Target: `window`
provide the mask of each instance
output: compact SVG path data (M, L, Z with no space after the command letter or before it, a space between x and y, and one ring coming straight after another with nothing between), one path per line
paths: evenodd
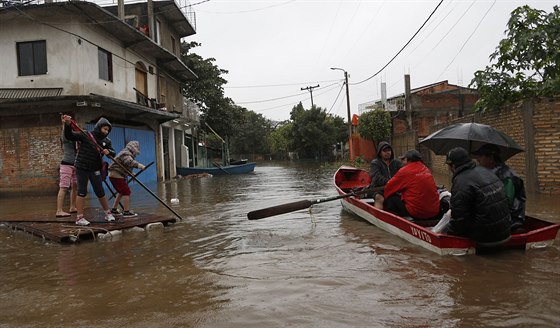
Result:
M108 81L113 81L112 57L111 53L101 48L98 48L98 60L99 74L99 78Z
M46 43L45 39L40 41L22 42L15 43L17 47L18 69L19 76L38 75L47 73Z

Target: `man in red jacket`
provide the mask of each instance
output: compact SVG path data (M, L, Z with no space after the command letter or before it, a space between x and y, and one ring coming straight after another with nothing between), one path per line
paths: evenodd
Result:
M383 196L377 195L375 202L377 208L384 209L403 217L409 216L416 219L430 219L436 217L439 213L440 207L439 196L434 179L430 171L424 164L420 153L416 150L409 150L401 159L404 165L388 182L384 189Z

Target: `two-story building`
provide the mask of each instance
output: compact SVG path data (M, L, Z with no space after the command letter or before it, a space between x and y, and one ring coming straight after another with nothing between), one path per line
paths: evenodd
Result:
M91 129L100 116L107 118L113 125L110 137L117 152L132 140L140 141L141 153L138 160L146 164L155 161L155 165L141 175L140 181L149 182L175 176L175 167L180 164L179 150L184 141L185 130L193 134L197 116L187 104L182 92L182 83L197 76L180 60L180 39L195 34L194 12L184 12L190 6L180 6L174 1L154 1L105 7L89 2L74 1L54 2L47 0L38 4L26 2L3 2L0 6L0 102L0 194L21 193L47 193L57 189L58 169L62 154L60 139L61 131L60 113L72 115L81 127Z

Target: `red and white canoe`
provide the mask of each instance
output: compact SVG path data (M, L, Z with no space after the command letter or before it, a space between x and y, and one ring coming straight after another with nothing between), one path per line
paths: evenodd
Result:
M353 196L341 198L341 202L344 209L364 219L374 225L406 240L441 255L458 255L473 254L482 249L475 241L466 238L430 231L436 222L432 221L412 221L374 207L372 199L363 199ZM527 249L544 248L552 245L557 235L560 225L535 218L527 215L523 232L513 234L508 242L496 247L503 248L516 248ZM368 171L347 166L341 166L333 176L333 181L338 193L344 195L352 192L352 188L361 188L369 186L371 179Z

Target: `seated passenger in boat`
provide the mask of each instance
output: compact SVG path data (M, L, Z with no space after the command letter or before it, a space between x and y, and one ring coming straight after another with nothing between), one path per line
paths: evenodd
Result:
M513 231L523 226L525 219L525 211L526 195L523 181L509 166L505 164L501 158L500 151L497 146L490 144L486 144L476 151L472 152L480 166L487 168L497 175L504 185L504 188L510 209L511 219L511 230Z
M489 170L475 164L465 149L458 147L450 150L447 155L446 163L453 174L451 196L451 218L448 226L443 232L472 239L482 245L496 245L507 241L510 237L510 213L503 184L496 175Z
M392 148L388 142L383 141L378 144L378 149L377 156L371 163L370 170L371 182L370 187L381 187L386 185L389 180L396 174L403 165L401 161L395 158Z
M440 205L439 194L433 177L430 171L423 163L421 154L416 150L409 150L401 159L404 165L387 183L384 189L383 195L379 194L375 194L375 207L397 214L402 217L411 217L415 219L434 219L438 217L440 210Z

